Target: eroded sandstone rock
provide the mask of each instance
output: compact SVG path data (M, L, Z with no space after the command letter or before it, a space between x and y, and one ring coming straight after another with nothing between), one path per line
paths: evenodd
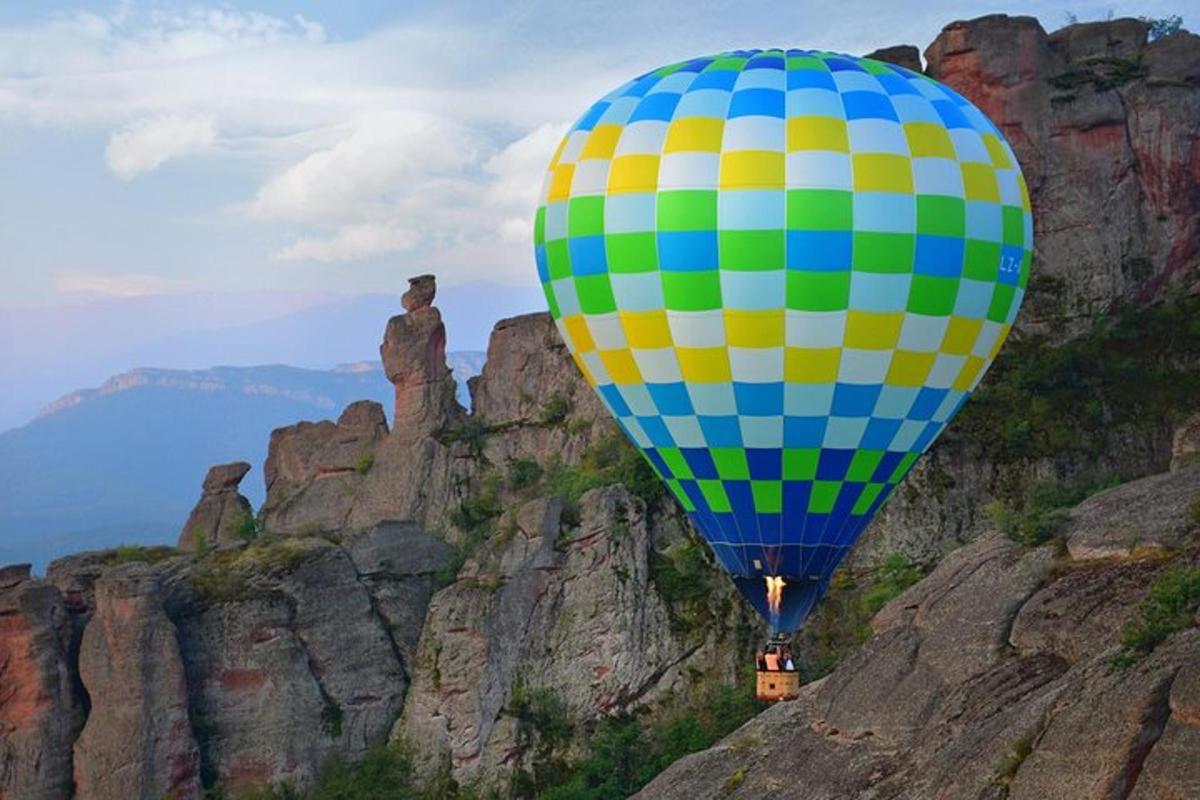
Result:
M198 542L203 541L206 546L228 546L244 543L243 533L248 525L253 525L253 509L249 501L237 491L240 483L251 467L250 463L240 461L214 466L209 470L203 482L201 498L191 512L180 533L177 547L188 552L196 550Z

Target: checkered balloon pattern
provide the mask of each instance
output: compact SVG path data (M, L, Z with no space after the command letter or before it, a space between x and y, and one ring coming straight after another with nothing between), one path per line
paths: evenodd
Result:
M917 72L873 60L813 50L749 50L684 61L640 76L595 103L567 133L550 163L535 223L536 264L552 315L580 370L704 535L717 558L761 610L763 576L788 576L790 598L775 627L797 628L864 527L974 389L1010 330L1028 282L1033 224L1026 187L1011 148L986 116L953 90Z

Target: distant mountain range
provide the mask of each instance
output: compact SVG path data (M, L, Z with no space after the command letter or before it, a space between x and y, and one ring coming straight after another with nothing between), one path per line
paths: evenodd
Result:
M26 423L47 403L82 386L97 386L112 376L146 366L197 371L215 364L234 366L281 364L320 370L375 354L387 318L401 312L399 294L342 295L331 293L281 291L244 293L197 293L113 299L35 308L0 307L0 409L0 432ZM495 320L544 307L539 288L476 283L440 288L437 301L447 325L449 349L459 351L484 350Z
M0 564L30 560L39 571L51 559L65 553L124 543L173 543L188 512L198 498L203 477L211 464L246 459L255 467L243 483L243 492L257 507L265 494L261 470L271 429L306 419L335 418L348 403L361 399L379 400L390 416L394 392L377 361L359 361L323 371L287 366L218 367L196 370L142 368L122 373L93 388L71 392L50 403L29 424L0 434ZM466 404L465 380L482 369L483 351L460 351L447 355L460 387L460 400Z

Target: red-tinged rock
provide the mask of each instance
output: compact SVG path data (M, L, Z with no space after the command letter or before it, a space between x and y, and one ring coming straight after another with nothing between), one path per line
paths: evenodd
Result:
M71 743L76 735L80 712L72 690L72 672L68 655L69 625L60 592L50 584L30 577L29 564L0 568L0 800L66 800L72 793Z
M109 570L95 583L95 610L83 636L79 657L80 678L93 703L85 726L74 746L74 771L78 797L94 800L154 800L165 797L183 800L200 797L199 754L189 719L186 680L175 628L164 611L160 576L154 566L131 564Z

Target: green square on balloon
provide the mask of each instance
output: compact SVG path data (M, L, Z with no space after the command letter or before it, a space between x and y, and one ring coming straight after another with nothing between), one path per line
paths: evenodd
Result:
M689 479L694 477L692 470L678 448L676 447L660 447L655 450L676 478Z
M655 234L651 232L637 232L635 233L609 233L605 237L606 260L609 271L613 273L640 273L658 270L657 248Z
M1020 207L1002 206L1003 244L1011 246L1020 247L1024 245L1024 216L1023 211Z
M782 481L776 480L752 480L751 486L755 509L759 513L780 513L782 509Z
M888 479L888 483L893 484L898 484L908 472L919 457L920 453L914 453L910 452L905 454L891 474Z
M963 238L965 232L965 201L961 198L939 195L918 195L916 199L917 211L917 232L921 234Z
M809 513L828 514L833 508L842 485L842 481L832 481L818 480L813 482L809 506Z
M807 230L848 231L852 230L853 194L847 191L820 189L794 189L787 192L786 220L788 230Z
M681 505L685 511L690 512L695 511L695 506L691 498L684 489L682 483L676 479L666 479L664 482ZM694 481L689 481L689 483L694 483Z
M572 198L569 202L568 209L568 236L573 237L602 235L604 231L604 204L605 198L601 196L584 196Z
M659 231L710 231L717 229L718 209L717 191L709 190L660 191L656 198L656 224Z
M718 476L723 479L749 479L750 475L747 458L744 449L737 447L713 447L708 450L714 463Z
M948 316L954 309L960 279L917 274L913 276L909 292L907 311L928 316Z
M546 254L548 271L551 279L560 279L570 277L572 273L571 264L567 239L559 239L546 242Z
M661 276L665 309L687 311L714 310L722 307L722 303L719 270L705 270L686 272L662 272Z
M975 280L989 282L995 282L998 278L1001 253L1001 245L997 243L974 239L966 239L965 250L963 277Z
M910 234L856 231L853 235L853 257L852 266L855 271L900 274L913 272L915 249L915 236Z
M1025 289L1029 280L1032 257L1032 251L1026 250L1023 255L1021 262L1018 284L1019 288Z
M534 242L535 246L545 244L545 219L546 211L545 206L539 206L535 214L534 229Z
M616 311L616 304L608 277L603 275L576 276L574 281L579 300L581 311L588 314L598 314Z
M987 314L987 319L994 322L1001 323L1007 322L1008 315L1015 295L1016 287L1006 284L996 283L992 299Z
M719 262L721 269L739 271L771 271L785 269L785 257L784 230L722 230L718 232Z
M711 511L719 513L731 511L730 503L721 480L698 480L697 484Z
M867 483L851 511L855 515L861 515L866 514L883 489L885 484L873 483Z
M807 311L833 311L846 309L849 304L850 283L851 273L847 271L834 271L828 272L793 270L788 270L786 274L786 304L788 309Z
M882 459L884 451L860 450L855 452L846 475L846 480L861 483L868 482Z
M782 475L785 480L811 480L815 478L820 451L819 449L789 449L783 450L782 463Z

